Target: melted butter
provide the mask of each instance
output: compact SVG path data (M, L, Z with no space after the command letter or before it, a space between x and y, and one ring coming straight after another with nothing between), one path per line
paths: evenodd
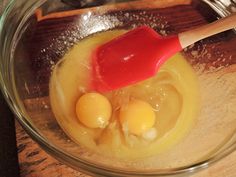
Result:
M115 157L128 159L139 158L160 153L172 147L183 138L192 127L198 111L198 88L197 79L191 67L186 61L181 54L176 54L162 66L156 76L134 85L130 86L109 93L103 94L108 98L112 105L113 111L109 124L105 129L94 129L88 128L82 124L76 116L75 106L76 102L80 96L89 91L87 87L89 83L90 63L89 59L91 52L96 46L100 45L125 32L122 30L115 30L94 35L81 41L70 50L55 67L52 74L50 82L50 100L53 111L58 122L65 132L77 143L99 153ZM150 104L155 112L156 119L154 127L157 132L156 138L152 141L148 141L140 137L128 134L122 130L119 120L119 111L121 107L126 105L134 99L143 100Z

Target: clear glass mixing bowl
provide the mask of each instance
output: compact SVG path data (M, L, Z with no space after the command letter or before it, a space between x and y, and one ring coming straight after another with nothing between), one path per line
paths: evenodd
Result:
M174 34L215 20L220 16L215 12L221 12L221 17L230 13L235 9L235 3L231 1L222 1L222 3L207 0L201 1L180 0L172 1L157 0L125 1L89 1L83 0L79 1L39 0L11 1L1 18L0 33L0 48L1 52L0 63L0 78L1 88L9 105L20 123L32 138L42 146L50 155L82 172L99 176L161 176L166 175L183 176L208 166L226 156L235 149L236 112L234 107L236 103L236 36L233 30L209 38L187 48L182 52L192 66L198 77L200 85L201 105L200 112L193 128L184 139L171 149L153 158L135 161L123 161L106 157L93 153L70 140L57 123L51 110L48 94L48 86L52 67L75 43L85 37L98 32L113 29L130 29L142 25L149 25L161 34L166 35Z

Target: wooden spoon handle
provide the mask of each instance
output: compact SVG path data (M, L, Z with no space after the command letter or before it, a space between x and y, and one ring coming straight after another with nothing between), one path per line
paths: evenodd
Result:
M231 14L233 15L228 16L214 22L197 28L189 31L183 32L178 35L179 36L179 40L182 47L183 48L184 48L200 40L208 37L219 33L233 28L236 28L236 13Z

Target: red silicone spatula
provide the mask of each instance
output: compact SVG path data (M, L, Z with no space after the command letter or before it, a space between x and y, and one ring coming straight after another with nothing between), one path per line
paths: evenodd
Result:
M158 34L152 29L146 26L143 26L130 31L108 42L101 46L99 46L93 54L92 62L93 74L92 88L100 92L104 92L113 90L139 82L155 75L161 65L173 55L188 46L200 40L213 35L236 27L236 14L223 18L214 22L186 32L183 32L175 36L163 37Z

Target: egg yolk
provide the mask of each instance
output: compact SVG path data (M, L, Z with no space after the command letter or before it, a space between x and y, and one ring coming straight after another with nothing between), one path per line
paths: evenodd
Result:
M110 103L106 97L98 93L88 93L83 95L78 99L78 100L76 104L76 114L80 122L86 126L90 128L104 128L108 125L112 112L112 108Z
M128 132L135 135L139 136L151 129L154 126L155 122L155 114L151 105L144 101L138 100L132 100L126 105L121 108L119 118L124 132Z

